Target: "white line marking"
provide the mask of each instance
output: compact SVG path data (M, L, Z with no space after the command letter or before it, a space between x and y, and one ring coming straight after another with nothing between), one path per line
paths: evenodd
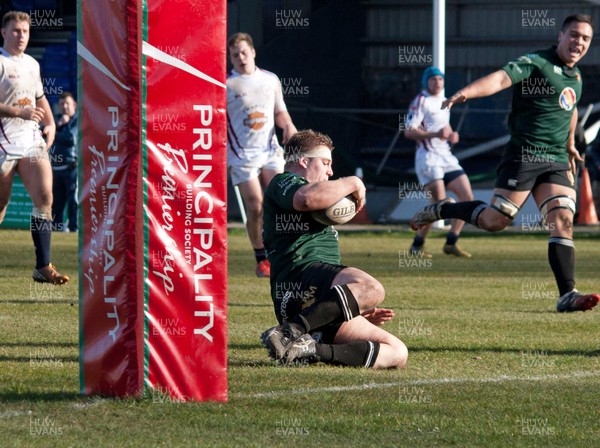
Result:
M34 413L30 410L26 410L28 411L6 411L2 413L0 413L0 419L5 418L16 417L24 415L31 415Z
M142 53L154 59L184 71L192 75L226 89L226 85L184 62L164 52L144 41L142 44Z
M483 378L446 378L403 381L390 383L372 383L350 386L338 386L318 388L297 389L249 394L231 394L229 398L273 398L291 395L302 395L356 391L379 389L383 389L404 386L440 385L451 384L474 383L476 384L491 383L499 383L517 381L546 381L581 378L587 378L600 376L600 371L581 371L563 374L554 374L534 376L519 376L501 375L497 377Z
M77 402L72 404L72 407L76 409L84 409L97 406L105 403L110 400L108 399L107 399L99 397L95 397L91 399L89 400L91 401L81 402Z
M111 71L87 49L84 45L77 41L77 52L81 57L103 73L125 90L130 91L131 89L120 81Z

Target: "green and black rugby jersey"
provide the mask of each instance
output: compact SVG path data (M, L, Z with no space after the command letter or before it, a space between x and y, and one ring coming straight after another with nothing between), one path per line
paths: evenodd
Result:
M568 155L566 148L572 115L581 96L582 86L581 74L577 67L568 68L556 53L556 46L551 48L522 56L502 68L509 76L513 83L512 111L509 117L509 128L511 135L512 151L519 151L515 156L554 163L568 163Z
M310 212L301 212L293 209L293 197L297 190L308 183L306 179L294 173L285 172L275 176L266 189L263 202L263 239L269 260L271 264L271 282L289 280L291 272L298 273L311 263L320 262L335 264L340 264L341 260L338 241L338 235L332 226L326 226L315 221L312 217Z

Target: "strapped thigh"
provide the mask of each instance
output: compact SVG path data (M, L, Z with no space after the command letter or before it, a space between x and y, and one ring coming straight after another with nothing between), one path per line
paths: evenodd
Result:
M502 195L498 194L494 194L490 206L491 207L510 219L513 220L518 213L520 209L520 207L512 201Z
M546 199L541 203L539 208L541 213L544 220L545 221L548 214L554 210L559 209L566 209L570 210L574 214L576 210L576 204L574 199L569 196L565 195L556 195L550 197Z

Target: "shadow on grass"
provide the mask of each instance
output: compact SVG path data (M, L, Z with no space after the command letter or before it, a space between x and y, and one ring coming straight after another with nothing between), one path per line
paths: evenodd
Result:
M76 299L43 299L39 300L25 299L0 299L0 304L4 303L9 304L31 304L35 305L44 304L68 304L75 305L79 301Z
M228 344L229 351L230 350L254 350L258 348L262 348L260 341L257 341L257 343L249 343L245 344L237 343L232 343Z
M78 348L79 346L78 342L74 341L75 342L43 342L27 341L22 342L0 342L0 348L23 347L41 347L45 348L54 347L65 347Z
M228 367L248 367L252 368L263 367L268 367L279 366L275 361L270 361L265 353L265 358L260 360L248 360L228 359Z
M55 392L36 392L30 391L24 392L4 391L0 391L0 402L5 403L28 402L67 402L82 399L88 399L77 392L53 391Z
M78 363L80 358L77 356L68 356L54 357L50 355L45 355L44 353L38 354L34 353L33 355L27 356L0 356L0 362L20 362L29 363L36 366L52 365L56 365L69 362Z

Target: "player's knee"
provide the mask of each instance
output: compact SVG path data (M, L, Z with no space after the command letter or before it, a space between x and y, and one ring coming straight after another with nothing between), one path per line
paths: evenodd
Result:
M37 197L33 205L39 209L46 211L48 211L48 213L51 213L51 210L53 201L53 197L51 192L46 192Z
M512 221L508 221L504 219L498 218L499 219L485 220L483 221L483 225L479 226L485 230L492 232L496 232L504 230L510 223Z
M405 344L397 338L390 334L388 339L384 342L381 343L378 359L376 361L374 365L374 369L404 368L407 366L408 358L408 350Z
M520 206L508 198L501 194L495 193L489 206L480 216L480 227L491 232L496 232L504 229L509 225L510 225L520 210Z
M376 307L384 300L385 294L385 290L382 284L374 278L369 278L354 282L348 285L353 295L359 306L361 312Z
M540 205L540 210L553 236L564 236L571 237L573 230L573 217L576 210L576 204L574 199L568 196L562 195L557 195L544 200Z
M393 348L395 356L392 358L393 363L392 367L399 368L404 368L407 366L408 358L408 350L405 344L398 339Z
M573 231L573 214L566 210L556 210L553 212L549 213L546 219L548 227L552 236L572 237Z
M253 216L262 215L262 200L259 198L253 198L246 201L246 206L248 215Z
M384 300L385 296L385 289L381 283L373 278L364 285L364 289L371 295L374 302L375 302L373 306L380 304Z

